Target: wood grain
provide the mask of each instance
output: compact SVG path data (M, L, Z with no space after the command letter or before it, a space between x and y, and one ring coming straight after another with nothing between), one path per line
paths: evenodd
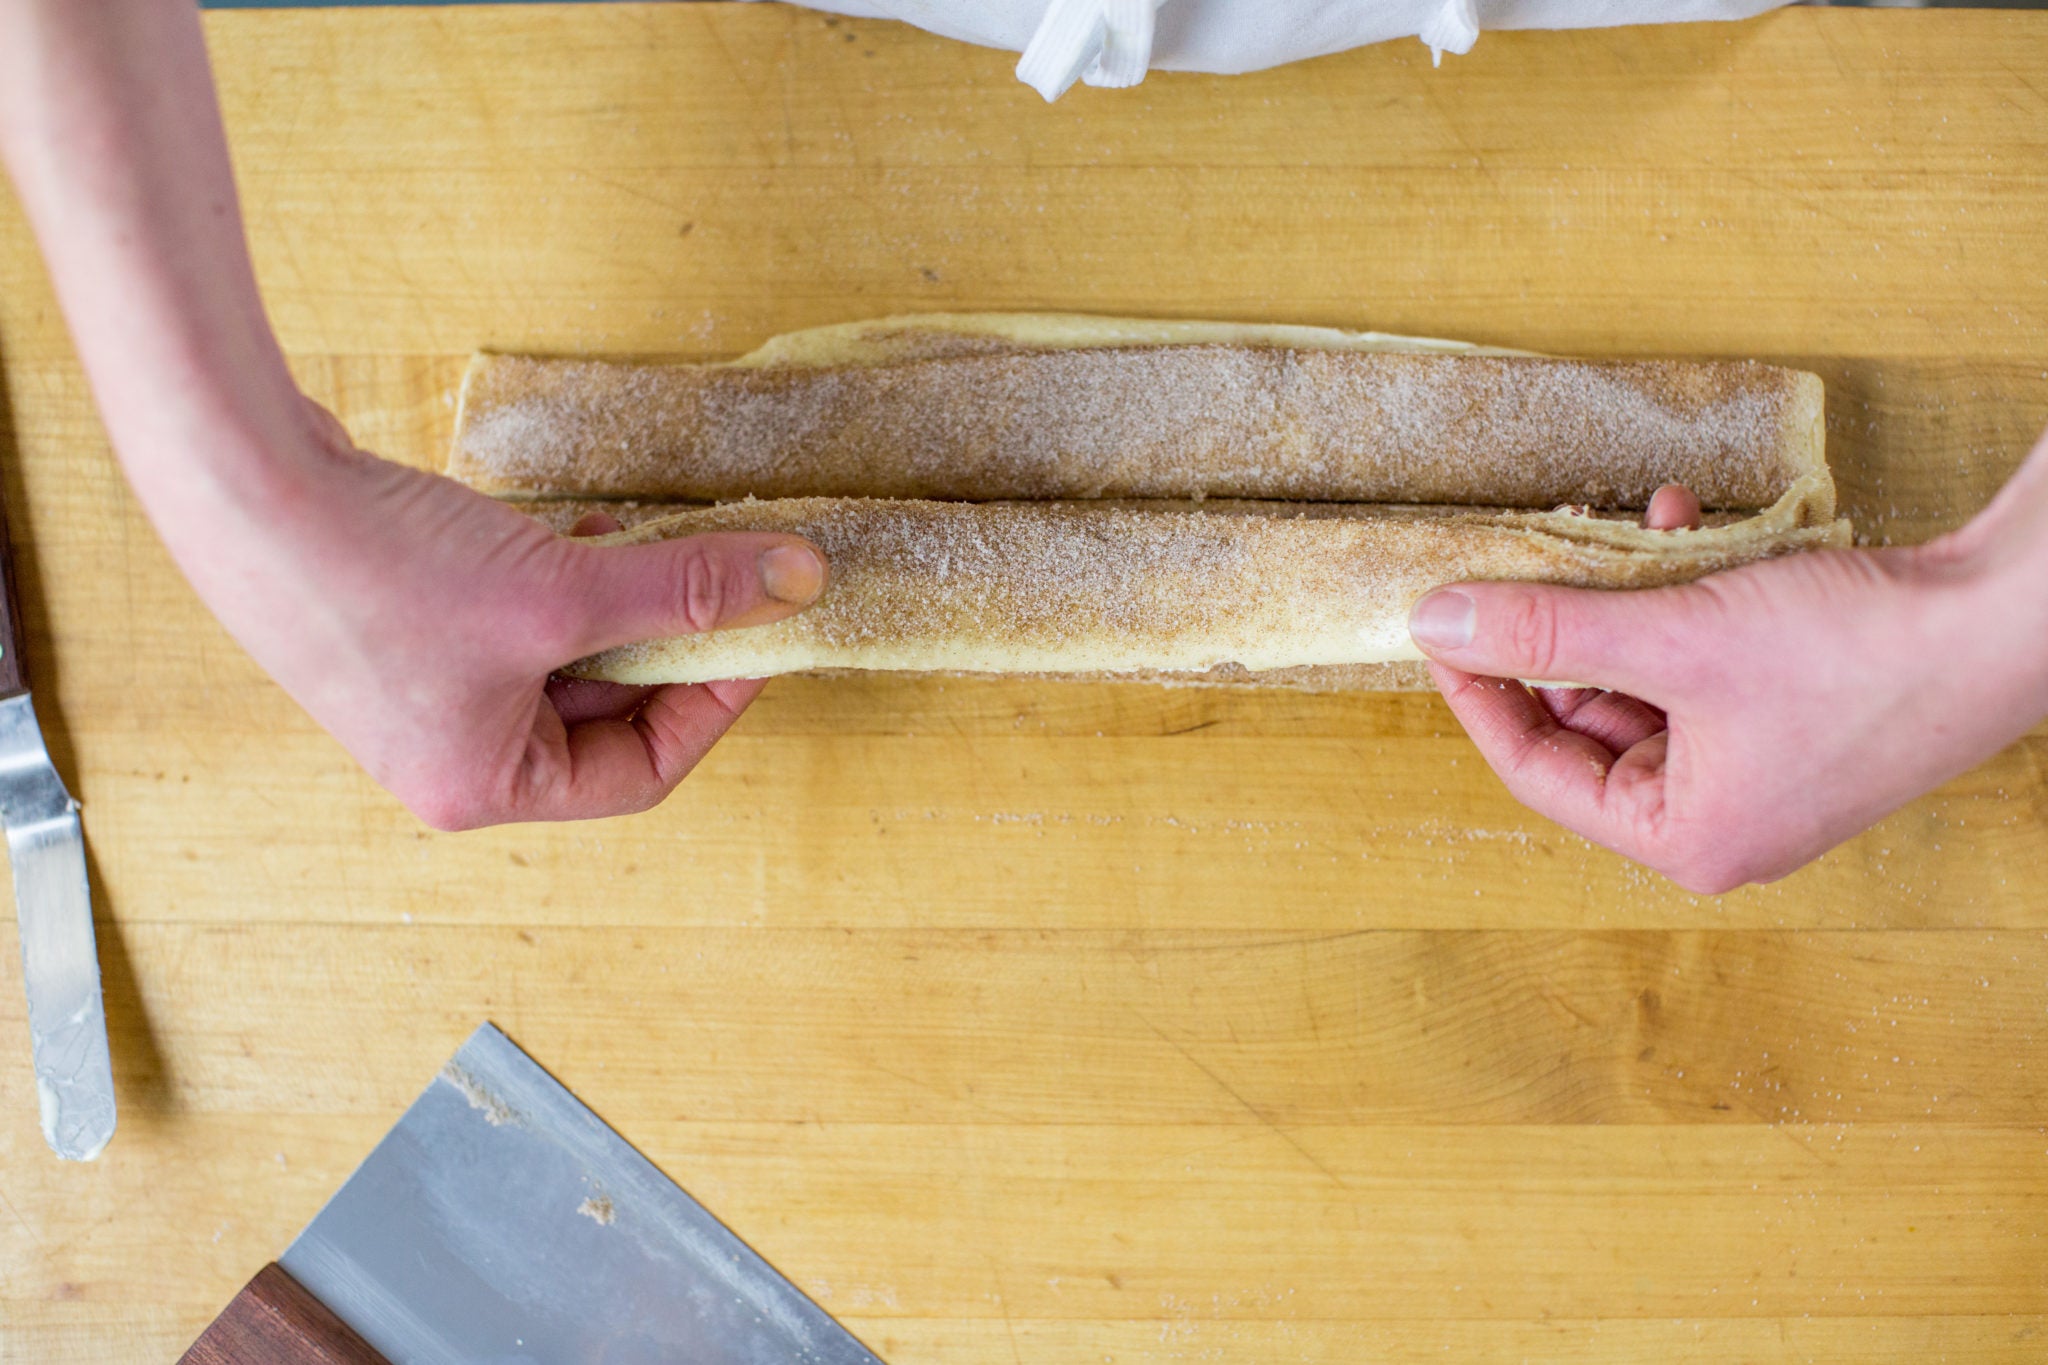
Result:
M955 680L780 681L671 803L630 821L442 836L420 829L269 683L194 601L120 482L19 214L0 198L0 443L39 705L59 768L85 802L124 1128L99 1164L60 1167L41 1150L25 1045L1 1049L0 1362L171 1360L318 1208L480 1018L490 1017L890 1361L2039 1360L2048 1328L2042 1237L2048 1229L2048 730L2036 734L1786 882L1717 899L1691 897L1516 808L1431 696L1315 697ZM264 289L301 378L372 450L437 466L472 347L702 357L739 352L777 331L917 308L1054 308L1377 327L1588 355L1756 356L1822 373L1844 506L1870 541L1921 541L1981 506L2048 420L2048 15L1795 9L1743 26L1489 36L1440 71L1404 44L1236 80L1172 76L1042 106L999 54L768 5L571 5L210 15L208 23ZM15 951L0 942L0 1039L25 1036Z
M180 1365L385 1365L384 1359L276 1263L265 1264L181 1358Z

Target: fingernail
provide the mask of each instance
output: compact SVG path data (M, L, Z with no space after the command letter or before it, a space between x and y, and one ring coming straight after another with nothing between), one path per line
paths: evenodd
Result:
M1429 648L1448 649L1469 645L1474 638L1476 623L1476 605L1470 597L1455 590L1444 589L1432 592L1419 600L1411 611L1408 627L1416 644Z
M784 544L772 547L762 553L759 560L759 572L764 592L773 600L796 605L807 605L819 595L825 581L825 564L820 553L808 545Z

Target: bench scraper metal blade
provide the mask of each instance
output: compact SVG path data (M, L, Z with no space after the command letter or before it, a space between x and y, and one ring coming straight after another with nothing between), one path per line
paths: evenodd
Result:
M285 1272L383 1357L400 1365L484 1362L511 1365L601 1362L605 1365L882 1365L873 1354L593 1114L494 1027L482 1025L280 1259Z

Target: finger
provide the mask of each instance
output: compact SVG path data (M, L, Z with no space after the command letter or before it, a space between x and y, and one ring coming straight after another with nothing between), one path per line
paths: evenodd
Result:
M1440 588L1422 597L1410 612L1410 636L1429 658L1464 672L1495 678L1516 678L1597 686L1642 697L1654 703L1668 699L1674 679L1682 676L1683 653L1670 642L1683 632L1683 615L1689 610L1684 588L1637 591L1604 591L1507 582L1477 582Z
M1560 725L1529 690L1517 682L1477 676L1432 662L1430 670L1446 700L1485 759L1516 799L1548 818L1626 856L1640 857L1662 811L1663 763L1667 737L1663 730L1619 753L1592 737Z
M1684 485L1668 484L1661 487L1653 494L1645 513L1644 524L1647 529L1659 530L1699 529L1702 524L1702 510L1698 498Z
M603 511L589 511L580 516L567 532L569 536L579 538L597 536L611 533L622 529L622 524L615 516Z
M595 680L557 676L549 679L546 685L546 695L565 725L572 726L593 720L625 720L630 718L656 689L652 687L623 685Z
M1570 718L1590 700L1603 694L1602 689L1565 686L1538 686L1531 687L1531 691L1558 724L1568 724Z
M537 795L533 808L518 813L521 820L591 819L638 812L659 804L706 754L765 685L759 680L715 684L666 686L654 689L630 719L591 720L568 728L566 772L551 788Z
M1595 739L1615 753L1622 752L1665 729L1665 715L1656 708L1625 694L1594 689L1570 689L1536 688L1535 695L1555 721L1567 728Z
M1517 799L1546 815L1577 828L1589 810L1597 810L1600 789L1616 754L1589 736L1578 734L1555 721L1528 688L1512 680L1474 675L1433 663L1430 670L1443 696L1483 756Z
M355 451L357 447L346 427L336 415L324 406L310 399L303 399L302 409L313 429L314 438L338 450Z
M828 572L823 554L798 536L762 533L718 533L642 544L574 547L580 557L581 628L574 633L574 655L579 656L638 641L699 633L715 629L759 625L785 618L812 602L824 589Z

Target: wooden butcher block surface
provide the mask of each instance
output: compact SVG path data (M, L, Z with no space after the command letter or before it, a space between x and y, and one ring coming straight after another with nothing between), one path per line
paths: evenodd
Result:
M2037 733L1778 886L1695 898L1516 807L1432 695L1325 696L891 678L779 681L672 801L626 821L438 836L418 826L249 662L180 580L118 477L19 212L0 200L0 449L20 552L39 710L91 842L122 1127L97 1165L59 1166L38 1136L11 916L0 943L0 1362L166 1361L308 1218L479 1020L492 1020L891 1362L2040 1360L2048 1345L2048 733ZM772 5L664 4L215 14L207 20L263 288L299 375L373 450L437 466L470 350L715 358L795 328L917 310L1059 310L1366 327L1578 355L1756 357L1820 372L1844 510L1870 540L1920 541L1980 507L2048 420L2048 14L1790 9L1749 25L1488 36L1438 70L1408 42L1234 80L1171 75L1045 105L1010 77L1014 56Z

